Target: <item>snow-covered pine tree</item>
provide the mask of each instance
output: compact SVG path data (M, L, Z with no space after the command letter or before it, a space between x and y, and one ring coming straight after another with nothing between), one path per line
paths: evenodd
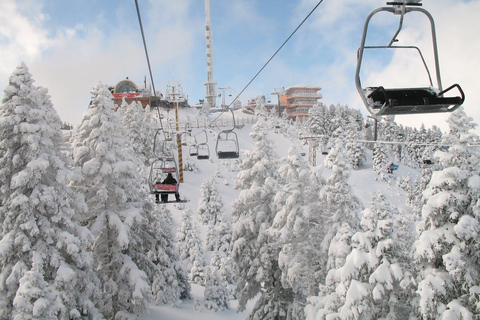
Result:
M231 251L232 233L232 228L231 223L229 219L225 217L223 217L223 219L218 227L218 237L217 246L213 249L226 256L230 256Z
M92 88L92 100L78 128L73 143L75 164L81 168L83 178L71 184L80 193L84 194L89 211L78 219L90 229L96 237L93 253L96 270L101 282L103 297L96 303L106 318L114 318L118 315L145 313L152 298L151 283L159 271L151 262L145 250L150 249L145 243L155 243L157 231L152 229L150 224L153 220L153 206L148 201L139 176L120 116L115 112L111 93L105 85L99 83ZM153 269L143 270L140 266Z
M202 242L200 238L200 232L197 225L192 217L192 214L189 208L186 208L182 213L182 219L181 224L178 230L176 235L178 243L178 249L180 256L183 261L186 268L189 273L192 268L195 258L195 254L201 254L203 258Z
M480 244L478 234L480 230L479 202L480 196L480 179L478 165L480 159L478 149L469 147L468 144L477 143L480 138L470 131L476 127L472 118L468 117L462 106L450 115L447 121L451 130L444 138L444 144L449 145L448 151L436 151L434 160L442 165L443 170L433 172L431 180L423 195L422 219L418 226L419 237L414 246L414 257L418 274L417 278L419 298L416 314L423 319L472 319L480 313L478 292L480 288Z
M326 107L322 104L315 104L309 109L308 114L309 116L305 122L305 126L307 130L310 134L317 135L327 135L326 126Z
M269 231L271 238L276 240L272 245L276 253L281 274L281 281L278 285L283 287L285 294L281 296L290 299L284 304L288 305L288 312L286 316L289 319L304 319L303 305L305 305L307 296L315 294L318 282L314 275L319 264L319 248L315 246L318 242L317 219L314 215L316 211L312 204L318 202L318 191L316 200L311 198L310 171L307 163L299 154L296 146L292 145L289 150L285 165L281 166L279 170L279 177L285 184L282 190L277 193L274 200L274 208L277 213ZM286 293L290 294L289 298Z
M362 144L354 140L361 140L362 138L361 133L358 129L358 125L355 120L352 119L347 125L346 127L344 139L345 141L345 155L352 169L356 170L363 164L366 159L366 151Z
M220 195L216 186L216 181L214 177L209 178L211 179L207 179L201 184L200 196L198 204L198 209L197 216L200 221L205 224L217 225L221 219L223 215L223 201Z
M11 75L3 95L0 110L0 202L0 319L79 318L100 319L101 315L93 304L99 293L98 280L93 270L92 259L86 248L93 239L92 234L87 229L76 224L73 218L85 208L85 203L66 186L74 175L70 169L71 162L63 152L65 148L60 119L53 108L45 89L37 90L33 84L34 80L25 64L21 63Z
M192 267L190 271L190 279L192 283L203 285L205 284L205 262L203 250L200 250L196 248L193 251L192 256L193 264L192 262Z
M320 197L321 205L324 211L325 220L323 225L327 226L327 231L322 241L322 247L324 253L328 252L331 240L344 222L348 223L353 230L357 230L360 220L358 215L362 209L362 205L359 199L354 195L352 190L347 181L350 175L349 166L345 158L343 144L340 140L337 140L335 147L331 150L329 154L325 159L325 167L332 169L332 175L327 178L326 185L320 190Z
M190 290L189 277L178 252L177 245L173 231L174 227L170 210L165 206L158 206L155 211L154 217L158 217L151 224L152 229L157 231L157 236L154 243L148 243L150 249L145 250L147 255L154 265L160 269L160 272L148 277L152 279L152 289L154 301L158 304L169 304L178 305L181 299L185 299L190 298Z
M218 252L214 252L210 264L206 269L205 276L204 304L206 309L215 311L229 309L229 297L230 295L227 287L228 283L223 279L220 273L220 268L222 260Z
M373 169L376 174L380 176L382 180L386 180L386 171L388 163L386 162L388 161L387 156L386 149L384 145L379 143L375 143L373 150L372 160L373 162Z
M272 255L269 244L270 240L266 231L272 224L275 213L272 209L273 198L278 190L277 181L277 157L273 149L272 141L267 134L268 127L262 115L254 126L250 136L255 142L255 148L251 151L245 153L245 158L241 165L242 170L238 173L235 183L236 189L241 189L239 198L234 201L232 214L234 222L232 244L232 255L238 275L237 289L239 293L239 311L245 310L246 303L264 289L252 312L248 318L252 319L266 317L265 319L273 319L286 314L286 306L280 304L284 301L280 296L282 287L277 285L280 279L276 256ZM272 292L273 288L280 291Z
M206 251L213 251L218 247L219 237L218 226L213 224L209 224L208 227L206 241Z
M121 107L124 108L122 123L126 131L127 136L136 158L144 165L141 165L142 169L146 163L148 165L148 161L152 155L151 133L152 133L149 127L149 123L145 121L145 113L141 104L133 101L129 104Z
M321 285L320 294L309 299L310 304L306 309L307 319L395 319L406 318L404 313L399 314L400 306L404 307L409 301L411 279L408 272L404 271L401 263L405 258L407 253L401 250L399 238L397 238L397 228L405 230L405 226L394 226L394 222L399 213L387 203L383 194L374 195L372 197L371 207L362 211L361 230L352 236L350 226L345 222L332 241L329 250L329 271L326 280L325 285Z

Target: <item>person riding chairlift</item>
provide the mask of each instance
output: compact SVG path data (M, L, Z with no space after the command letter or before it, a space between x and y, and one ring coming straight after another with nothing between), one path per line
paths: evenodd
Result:
M394 169L394 166L393 161L387 168L387 172L390 174L392 174Z
M162 183L163 184L176 185L177 183L177 181L170 172L167 176L165 179ZM161 194L161 201L164 203L168 202L168 193L163 193L165 194ZM176 201L179 202L181 201L179 195L178 190L175 194Z

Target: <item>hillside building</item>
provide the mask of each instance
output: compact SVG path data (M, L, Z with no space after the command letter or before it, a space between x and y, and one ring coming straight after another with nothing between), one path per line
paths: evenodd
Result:
M282 115L285 111L289 118L298 121L303 122L308 116L308 112L311 107L316 104L320 102L317 101L323 97L319 92L322 88L303 84L299 84L288 88L285 88L281 94L279 94L280 106Z

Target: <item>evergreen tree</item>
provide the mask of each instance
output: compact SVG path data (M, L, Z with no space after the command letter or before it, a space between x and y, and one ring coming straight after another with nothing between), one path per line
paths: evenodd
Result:
M144 110L140 103L134 101L129 104L122 106L124 110L122 122L136 159L140 160L142 164L148 164L148 159L152 156L151 131L148 126L151 125L145 121ZM144 168L144 165L139 166Z
M396 319L402 317L397 314L399 305L404 306L408 301L409 294L402 294L402 292L409 292L410 278L408 273L403 271L401 263L407 253L401 252L394 225L394 217L399 214L387 203L383 194L372 196L371 207L362 211L361 230L352 236L352 228L345 222L330 244L329 253L329 270L325 284L321 286L319 297L310 298L310 304L306 309L308 319Z
M220 274L220 268L221 258L216 251L213 256L210 264L207 268L205 276L204 304L207 309L216 311L221 310L229 309L229 294L227 284L222 278Z
M174 227L171 213L166 206L158 206L152 217L154 218L149 224L156 237L152 239L146 235L142 238L151 239L154 241L144 241L145 251L148 258L147 264L150 260L155 268L145 268L152 284L152 289L154 301L158 304L170 304L177 305L181 303L180 299L190 298L190 287L188 274L183 264L178 251L173 230Z
M223 202L219 193L216 186L216 182L214 177L206 180L202 182L200 193L200 199L199 199L197 216L202 223L205 224L217 225L220 220L221 222L221 217L223 214Z
M279 170L279 178L286 183L281 191L276 194L274 201L274 207L277 212L272 226L269 231L272 238L278 240L272 245L275 249L281 274L281 285L284 289L284 297L291 295L287 303L287 319L304 319L303 307L306 301L307 296L316 294L317 283L315 273L319 263L319 250L316 246L318 222L315 216L315 211L311 204L318 203L318 192L312 192L317 194L316 201L312 196L310 184L310 171L306 162L299 154L294 144L290 149L285 165L281 166Z
M321 245L325 253L327 252L331 241L342 224L346 222L356 231L359 223L359 219L358 215L362 208L360 200L354 195L352 190L347 181L350 174L347 162L344 155L343 143L338 139L336 145L330 152L325 161L325 166L333 171L332 175L327 179L326 184L320 191L320 200L323 207L325 219L325 225L329 226Z
M147 200L136 166L120 117L113 109L112 95L106 86L100 83L92 88L92 101L78 128L73 142L75 163L81 168L83 178L71 184L78 192L84 194L88 204L88 213L78 218L97 236L93 251L96 269L101 281L103 296L97 303L105 317L110 318L145 312L152 297L151 283L159 272L148 256L146 250L152 248L147 243L157 243L157 230L151 229L153 206Z
M93 270L92 259L86 248L94 238L89 231L75 223L74 218L75 214L81 214L86 203L66 186L74 175L70 168L71 162L62 151L66 149L61 128L61 122L49 99L46 89L37 89L26 65L22 62L11 75L3 95L0 113L0 209L0 319L80 318L97 319L102 318L93 302L98 295L98 279Z
M478 296L480 281L480 257L478 235L480 228L479 214L480 180L478 167L479 157L478 149L468 147L469 144L478 143L479 138L470 131L476 126L461 107L451 114L448 120L450 131L444 138L444 143L449 145L448 151L437 151L434 158L444 169L432 173L431 180L423 195L422 219L418 227L419 237L414 246L414 257L418 274L418 287L419 299L416 313L424 319L452 319L456 317L462 319L469 319L480 313Z
M388 164L387 161L387 156L385 147L381 144L377 143L374 146L372 159L373 163L373 168L374 172L380 176L382 180L386 180L386 169Z
M196 258L196 254L203 255L202 243L200 237L200 232L192 217L192 212L188 208L183 211L182 216L182 221L177 233L178 248L180 256L189 272L192 269L194 261Z
M238 174L235 183L236 188L241 189L239 197L234 203L232 213L234 224L232 243L232 256L238 273L239 311L245 310L246 303L264 289L249 318L253 319L258 318L273 319L285 313L283 303L281 286L279 286L280 275L276 258L269 245L270 240L266 231L272 224L275 213L272 209L273 198L278 190L276 178L277 174L277 157L273 149L272 142L267 134L267 123L260 117L249 136L255 141L255 149L245 153L245 158L241 165L242 170Z

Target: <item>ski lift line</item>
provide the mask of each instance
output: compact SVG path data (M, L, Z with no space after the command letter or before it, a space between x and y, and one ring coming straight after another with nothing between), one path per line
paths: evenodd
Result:
M135 0L136 9L140 28L144 47L147 63L152 84L153 92L155 100L156 102L157 100L156 91L152 72L148 53L146 42L144 34L143 26L141 18L140 10L139 9L138 0ZM162 117L161 116L158 103L156 107L160 122L160 125L163 131Z
M255 75L240 92L233 100L228 106L226 109L228 110L231 106L240 96L266 67L270 62L285 45L305 22L313 13L320 5L324 0L320 0L317 4L303 20L290 35L276 51L262 67ZM222 111L210 124L217 120L225 111Z

